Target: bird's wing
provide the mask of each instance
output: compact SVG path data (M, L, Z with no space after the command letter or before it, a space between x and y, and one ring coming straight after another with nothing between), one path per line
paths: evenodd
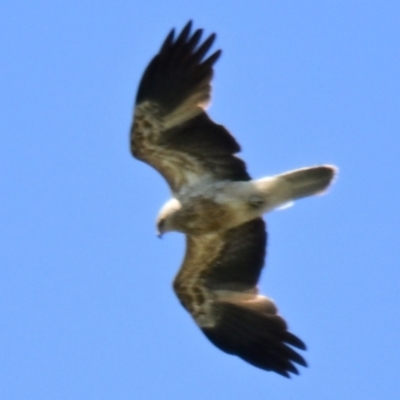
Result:
M183 265L174 282L174 288L184 307L190 312L201 329L211 342L225 352L238 356L253 365L262 369L274 371L289 378L289 373L299 374L295 363L306 366L305 359L292 348L305 349L304 343L289 331L286 322L279 314L273 301L264 296L259 295L256 287L264 262L267 237L264 220L256 219L222 233L187 237L187 248Z
M191 21L184 28L176 39L173 29L164 42L159 51L146 68L138 89L131 133L131 149L133 156L151 165L164 176L174 193L178 193L186 187L195 185L201 182L210 182L222 180L250 180L245 163L233 155L240 151L240 147L232 135L221 125L214 123L204 111L210 99L211 93L211 81L213 73L213 65L221 54L220 49L206 58L215 38L215 34L210 35L206 40L201 41L202 30L200 28L191 34Z

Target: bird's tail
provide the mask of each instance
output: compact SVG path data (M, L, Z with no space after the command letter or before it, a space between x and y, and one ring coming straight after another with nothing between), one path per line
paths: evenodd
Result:
M256 188L261 191L267 200L267 208L264 212L284 205L298 199L323 193L329 186L337 173L337 168L329 165L303 168L291 171L269 178L265 178L255 181Z

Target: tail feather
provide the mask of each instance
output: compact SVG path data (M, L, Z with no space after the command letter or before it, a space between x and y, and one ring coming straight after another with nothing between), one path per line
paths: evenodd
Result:
M272 177L265 178L255 181L256 187L266 199L266 209L262 212L266 212L301 198L315 195L323 193L329 186L337 173L337 168L330 165L322 165L324 166L309 167L291 171Z
M337 172L337 167L327 165L325 166L321 166L305 168L291 171L278 176L286 181L290 184L292 192L293 199L297 199L322 193L328 188Z

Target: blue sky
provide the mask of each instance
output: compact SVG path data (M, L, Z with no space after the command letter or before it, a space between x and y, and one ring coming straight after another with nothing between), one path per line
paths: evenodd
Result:
M0 130L2 139L0 149L0 396L1 400L71 399L301 399L399 399L400 273L399 213L400 89L400 3L393 1L210 1L125 1L2 1L0 7ZM132 158L127 148L134 94L143 70L172 26L179 29L191 18L208 33L217 32L216 47L224 50L216 66L211 117L226 126L240 142L251 175L259 177L309 165L331 162L340 168L339 178L328 195L297 202L294 207L267 215L270 237L267 264L259 287L276 301L291 330L308 344L306 356L310 366L291 380L255 368L214 348L203 336L173 295L171 283L183 257L184 241L180 234L168 234L162 242L155 237L154 217L169 194L166 184L154 170Z

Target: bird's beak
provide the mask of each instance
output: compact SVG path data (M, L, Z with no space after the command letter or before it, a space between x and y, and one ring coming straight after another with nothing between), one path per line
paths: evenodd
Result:
M163 235L163 233L159 231L157 233L157 237L160 239L162 239Z

